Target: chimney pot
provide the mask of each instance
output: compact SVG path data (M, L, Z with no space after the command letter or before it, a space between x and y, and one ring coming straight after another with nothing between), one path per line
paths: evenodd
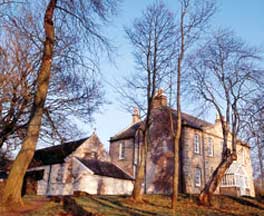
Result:
M140 117L139 110L136 106L133 110L132 119L132 124L134 124L140 121L141 120Z
M217 112L216 116L215 123L219 123L217 122L221 123L221 118L219 114ZM226 117L222 116L222 119L225 123L225 118Z
M153 108L158 108L162 106L167 106L167 98L165 94L164 95L164 91L161 87L155 94L154 98L153 99Z

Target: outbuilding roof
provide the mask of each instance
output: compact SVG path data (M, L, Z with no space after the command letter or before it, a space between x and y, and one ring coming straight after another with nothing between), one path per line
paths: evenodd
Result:
M78 158L78 160L88 168L96 175L105 176L115 178L130 180L133 180L133 178L126 173L114 164L110 162L97 160L93 159L84 159Z
M49 147L37 150L36 151L34 155L33 159L30 165L30 168L39 166L55 164L63 163L65 158L77 149L82 143L89 138L90 137L82 139L75 141L66 143L59 145Z

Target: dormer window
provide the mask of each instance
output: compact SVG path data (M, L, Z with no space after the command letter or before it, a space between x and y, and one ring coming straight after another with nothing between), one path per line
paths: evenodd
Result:
M213 157L214 155L214 147L213 140L210 136L208 139L208 156Z
M195 134L194 137L194 153L199 154L200 152L200 138L198 134Z
M119 146L119 159L121 160L125 158L125 147L124 143L120 143Z

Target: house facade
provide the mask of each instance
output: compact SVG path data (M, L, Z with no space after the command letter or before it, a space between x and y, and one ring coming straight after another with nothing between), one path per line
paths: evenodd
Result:
M133 178L130 176L117 166L110 162L110 158L96 134L94 134L87 138L76 141L63 144L42 149L36 151L33 159L27 172L24 180L23 191L24 194L32 194L53 196L60 195L71 195L77 192L85 192L89 194L105 194L109 195L118 194L130 194L133 188Z
M221 161L223 145L223 138L220 118L217 117L214 123L210 123L182 112L182 126L180 156L180 174L179 191L186 193L195 194L201 191L215 169ZM167 99L163 92L155 95L151 117L151 122L148 148L145 171L146 174L143 188L146 193L157 193L168 194L172 192L172 179L174 167L173 162L173 142L171 132L171 128L169 111L171 111L175 129L177 112L167 106ZM135 177L138 163L140 156L140 147L142 143L142 133L143 121L140 120L138 110L134 109L132 124L127 128L110 138L110 155L112 162L120 167L131 175ZM237 161L234 162L227 171L220 185L217 189L216 193L226 194L238 196L244 195L255 196L253 181L253 173L250 155L250 146L238 140L237 149ZM228 147L231 148L231 132L228 138Z

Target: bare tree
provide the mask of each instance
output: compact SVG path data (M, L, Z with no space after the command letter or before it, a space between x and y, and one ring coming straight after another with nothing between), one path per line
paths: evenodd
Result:
M36 80L41 60L41 48L44 35L41 31L41 23L36 21L41 16L40 12L27 11L26 6L22 6L23 10L27 12L22 17L10 16L2 21L2 36L0 42L2 52L0 68L2 73L1 80L1 96L0 105L2 114L0 118L0 147L6 145L14 147L18 147L24 137L29 118L30 110L33 103ZM91 119L92 115L103 103L101 85L98 81L97 64L95 60L84 58L82 54L77 49L81 50L74 34L69 36L63 26L57 27L56 41L60 41L60 43L56 43L52 70L51 81L49 85L49 94L45 103L44 112L40 134L40 138L45 144L49 143L62 142L66 139L82 136L80 128L74 124L72 112L75 118L79 118L88 123Z
M50 0L48 1L39 3L44 12L45 11L43 18L44 23L44 39L41 45L41 51L42 55L40 61L40 65L37 72L36 85L34 92L34 98L32 102L32 107L29 114L29 122L27 126L26 134L22 144L22 147L16 158L9 175L4 189L4 193L2 199L2 203L8 206L11 204L18 205L22 205L21 193L23 178L34 153L39 136L42 122L42 117L45 112L45 104L48 92L49 83L52 78L53 63L56 59L55 45L60 45L67 36L67 35L76 36L76 39L80 41L87 51L95 53L99 49L101 49L109 47L108 40L102 36L100 25L108 21L108 17L112 15L118 2L110 0L104 1L86 1L82 0L74 1ZM32 2L26 2L29 11L38 8L37 2L30 4ZM64 30L67 34L58 41L54 33L60 33L60 30ZM77 57L79 52L76 52ZM33 20L32 18L27 21Z
M136 174L136 178L132 198L137 201L142 201L142 197L141 190L145 175L144 173L146 156L147 155L149 138L149 128L151 124L151 114L153 101L156 91L163 81L164 77L170 69L170 67L175 56L175 31L174 16L166 7L162 2L158 2L151 5L144 11L142 17L136 19L131 29L126 29L126 32L129 39L134 48L134 53L137 71L131 79L127 79L127 86L129 90L122 93L129 96L131 92L136 92L142 97L128 97L128 99L138 106L141 104L139 108L146 113L146 115L142 129L143 142L140 148L140 159Z
M174 140L174 166L173 185L172 202L171 207L175 210L176 208L178 195L179 173L179 167L180 161L179 152L180 146L181 126L182 122L181 117L181 90L182 86L181 82L185 58L187 52L191 49L201 36L201 32L202 33L206 27L210 19L215 12L216 8L215 1L207 1L179 0L179 5L180 5L178 25L177 42L178 49L177 58L177 65L176 74L177 78L176 83L176 104L177 116L176 127L174 130L173 124L172 111L170 109L170 122L173 140Z
M237 157L236 147L238 142L237 137L241 128L241 121L243 112L243 108L248 101L256 94L259 89L257 78L259 74L258 67L256 63L259 59L256 49L248 46L231 32L226 30L219 30L196 52L196 57L192 56L190 61L190 65L192 74L192 90L197 93L196 96L204 102L210 104L216 111L220 117L222 127L223 139L223 149L221 161L206 184L199 197L201 204L209 205L211 196L215 191L226 171ZM228 148L228 137L231 137L231 149Z
M1 83L0 92L1 97L0 102L0 148L12 138L18 137L22 137L23 131L27 123L25 116L29 113L29 109L32 103L31 94L34 88L34 83L32 78L34 77L34 71L30 64L35 62L33 59L29 59L31 44L22 40L16 33L15 35L5 30L5 37L9 39L2 41L1 45L0 68L1 72L0 83ZM23 49L20 48L23 46Z
M251 144L253 165L254 173L255 178L259 180L260 182L260 188L264 188L264 132L264 107L263 103L264 95L263 88L256 96L256 97L248 103L245 107L243 116L244 116L243 122L243 126L241 134L242 134L244 139L248 141L247 142ZM264 84L263 79L261 76L259 80L262 84Z

